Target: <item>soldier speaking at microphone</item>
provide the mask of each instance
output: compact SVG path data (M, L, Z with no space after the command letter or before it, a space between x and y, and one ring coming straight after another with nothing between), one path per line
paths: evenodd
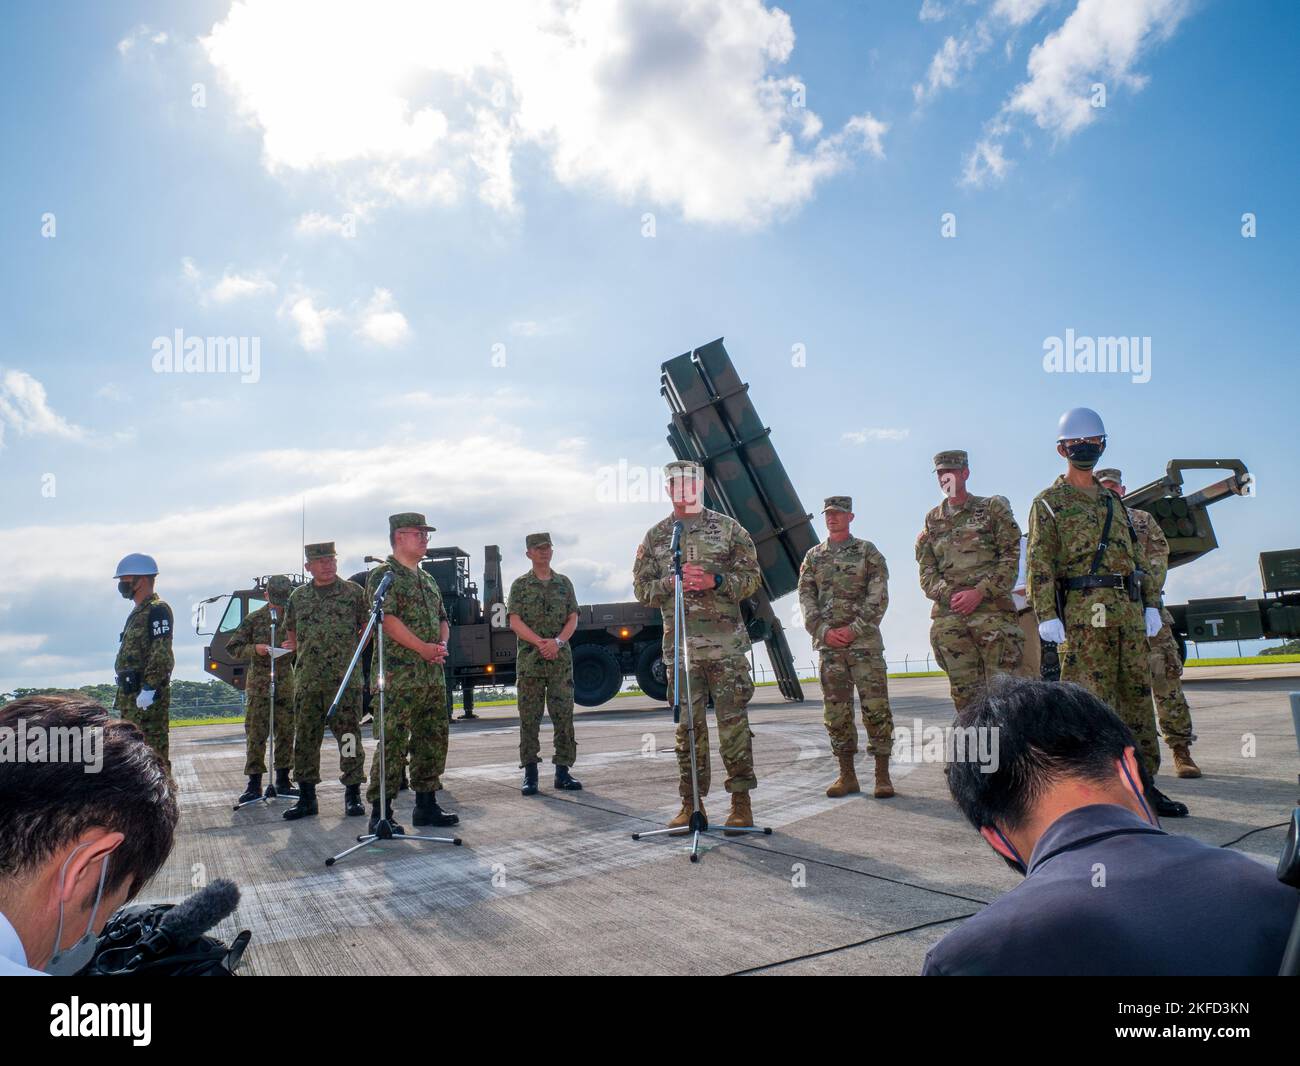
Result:
M170 769L169 734L170 677L175 664L172 644L174 621L171 608L153 591L159 567L151 556L133 552L121 560L115 572L119 593L135 603L120 636L120 645L115 664L117 687L114 705L121 717L139 726L150 746Z
M665 477L674 512L649 530L637 551L633 575L636 598L643 604L659 608L664 620L663 654L668 674L668 692L674 691L674 577L671 547L674 524L680 520L686 629L683 653L688 653L691 706L683 709L693 717L696 745L696 772L701 800L709 792L710 760L705 706L711 698L715 708L720 750L728 775L725 786L731 797L731 811L725 826L750 827L754 824L748 791L756 787L747 705L754 692L747 655L751 646L739 604L758 589L761 579L755 546L748 532L732 518L703 506L703 468L695 462L677 461L665 466ZM693 810L688 723L684 716L675 734L682 810L668 825L673 828L689 826ZM682 678L681 694L686 695L686 678Z

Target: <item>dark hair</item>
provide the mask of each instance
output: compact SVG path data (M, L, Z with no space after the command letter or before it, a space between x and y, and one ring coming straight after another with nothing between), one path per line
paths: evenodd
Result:
M1014 829L1022 825L1040 796L1056 781L1070 776L1107 784L1115 777L1115 761L1123 756L1124 748L1136 745L1132 732L1108 705L1080 685L1002 676L995 679L988 689L956 716L956 727L997 729L998 767L987 774L976 761L948 761L945 773L952 796L966 817L977 829L999 825Z
M47 738L79 731L84 744L85 729L102 729L102 765L98 771L87 772L87 762L68 759L41 761L0 760L0 879L13 878L31 870L92 827L122 832L124 839L109 858L105 889L110 892L129 878L131 898L158 872L171 850L179 812L174 785L164 762L149 746L135 724L112 718L102 706L86 697L72 694L24 697L0 708L0 729L27 732L42 731ZM46 739L47 753L54 745Z

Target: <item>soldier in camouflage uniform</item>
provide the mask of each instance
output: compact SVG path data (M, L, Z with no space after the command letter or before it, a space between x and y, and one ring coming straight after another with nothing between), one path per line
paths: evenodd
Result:
M385 562L368 572L367 595L372 600L383 577L391 572L394 578L384 601L384 646L385 776L387 805L383 814L396 834L404 831L393 819L392 805L409 749L409 782L415 794L414 825L446 826L459 824L458 814L441 809L436 800L446 762L449 734L445 669L448 652L449 622L438 584L420 565L432 530L421 513L405 512L389 516L390 541L393 551ZM370 833L376 832L380 818L379 751L372 760L368 798L371 804ZM372 677L378 678L378 658L372 664ZM372 699L372 711L378 712L377 699Z
M966 489L969 472L967 451L956 450L937 453L933 465L947 499L928 512L914 548L923 592L933 602L931 640L938 664L947 673L955 709L959 712L999 674L1012 674L1022 658L1024 638L1011 595L1019 567L1020 531L1005 496L973 496Z
M282 815L289 821L318 814L316 787L320 780L320 751L328 713L369 615L365 594L355 582L338 578L336 553L333 541L305 545L306 568L314 580L293 590L284 622L284 646L295 653L294 688L295 739L293 776L299 788L299 801ZM366 813L360 797L360 785L365 781L364 752L359 724L362 673L359 666L353 673L337 710L328 722L340 749L341 782L345 785L344 814L357 817Z
M576 760L577 748L573 722L574 694L572 655L568 642L577 626L579 607L572 583L565 575L551 571L552 545L549 532L526 535L526 553L533 568L511 584L507 606L510 627L517 635L516 683L520 724L520 766L526 771L521 794L534 795L538 788L539 728L544 709L550 712L554 733L555 788L579 791L582 786L568 771Z
M853 713L854 688L858 691L868 740L868 752L875 758L875 797L888 798L895 794L888 770L894 728L887 690L887 674L879 625L888 606L888 570L883 556L872 543L852 536L849 529L854 516L850 496L827 497L823 511L830 539L809 549L802 560L798 582L799 599L803 622L819 652L825 723L840 770L838 779L825 791L828 797L836 798L861 791L854 765L859 743Z
M152 557L134 552L122 559L115 573L120 594L134 603L119 638L120 644L115 663L117 687L114 706L122 718L139 726L150 746L170 769L169 734L170 676L174 667L172 644L174 621L171 608L153 591L158 568Z
M1158 815L1185 816L1187 808L1163 795L1153 784L1160 758L1150 686L1147 638L1160 630L1159 593L1141 544L1131 530L1122 501L1093 477L1092 470L1105 447L1106 434L1099 416L1088 408L1076 408L1063 415L1058 432L1057 452L1069 461L1069 470L1035 498L1030 511L1028 554L1028 590L1044 640L1062 645L1061 681L1080 683L1111 706L1132 730L1140 750L1146 793ZM1112 520L1101 552L1108 511Z
M673 513L650 529L637 550L633 573L636 598L643 604L659 608L664 620L663 655L667 667L669 692L674 690L674 579L671 543L675 521L684 523L681 540L686 629L683 651L689 669L680 689L684 695L689 678L692 706L683 710L693 716L696 745L696 769L700 798L708 794L710 782L709 744L705 708L711 698L715 709L720 751L728 776L724 785L732 800L726 826L753 827L749 791L756 787L747 705L754 690L747 654L751 646L739 604L758 589L761 579L755 546L747 531L734 519L703 506L703 469L694 462L675 461L664 467ZM675 735L682 811L668 823L670 828L687 828L693 813L688 725L684 715ZM700 814L707 818L701 798Z
M1176 775L1180 778L1199 778L1202 774L1190 754L1190 746L1195 740L1189 706L1181 686L1183 664L1172 630L1173 617L1162 604L1161 611L1162 627L1159 633L1148 640L1152 690L1155 699L1160 730L1174 757ZM1129 508L1129 517L1146 554L1151 573L1163 597L1163 587L1168 571L1169 545L1155 518L1150 512L1137 508ZM1101 483L1121 497L1126 495L1121 472L1112 468L1097 471L1096 476Z
M245 712L247 788L237 801L241 805L262 797L262 775L266 773L265 754L272 723L271 694L271 673L273 660L275 672L274 745L275 794L294 798L299 794L291 786L289 775L293 762L293 673L290 655L272 659L271 652L271 629L275 624L277 647L284 633L285 613L293 582L285 575L276 575L268 579L265 590L268 603L247 616L232 633L227 644L227 651L232 657L246 659Z

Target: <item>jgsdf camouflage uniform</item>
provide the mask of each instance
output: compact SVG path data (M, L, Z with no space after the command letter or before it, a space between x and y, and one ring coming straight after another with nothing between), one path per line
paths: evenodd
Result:
M295 632L297 643L294 674L294 708L295 726L293 778L297 783L315 786L320 780L320 751L328 712L369 615L364 590L351 581L340 577L322 587L313 581L299 587L291 594L284 624L285 633ZM359 724L361 697L361 671L359 667L353 673L340 706L328 723L340 749L341 781L345 786L364 783L364 753ZM306 545L308 561L335 555L333 542Z
M441 776L445 769L449 736L444 665L432 663L390 638L384 640L385 692L385 750L386 792L390 805L396 794L409 750L409 782L413 792L430 794L442 788ZM390 572L395 576L384 603L385 615L401 621L420 641L440 643L440 623L448 619L438 584L424 569L406 567L392 555L368 573L366 596L372 599L382 578ZM424 517L414 512L390 516L390 529L425 526ZM378 750L372 760L367 798L373 805L380 799ZM378 678L378 659L372 663L372 678ZM372 709L377 714L377 699L372 699Z
M130 611L120 637L120 644L114 667L118 686L113 705L122 718L139 726L150 746L170 769L169 735L170 676L175 666L172 644L174 624L172 609L156 593L152 593ZM153 702L146 709L137 707L137 698L143 690L154 690Z
M727 770L726 791L737 795L756 788L747 705L754 691L747 654L751 645L741 614L740 602L758 590L761 580L756 551L749 533L733 518L704 507L699 514L683 519L682 547L683 565L693 563L724 577L720 588L684 593L690 685L696 742L696 766L700 796L707 795L710 785L709 744L705 708L711 698L714 704L721 756ZM673 649L674 639L674 574L670 548L675 518L671 514L648 531L637 551L633 574L636 598L643 604L660 608L664 624L663 650L669 693L674 689ZM684 714L675 734L680 794L687 803L691 798L691 775L687 721ZM695 468L694 464L671 463L664 472L670 477Z
M879 624L888 606L888 569L884 558L871 542L851 536L840 542L828 540L809 549L801 564L798 582L799 601L804 624L819 652L819 673L824 703L824 721L835 756L851 756L858 751L858 738L853 713L854 688L858 689L870 755L888 757L892 751L893 723L887 688L887 675ZM826 643L827 631L846 626L855 632L853 643L841 649ZM823 510L852 511L850 497L828 497Z
M1141 603L1132 601L1124 587L1087 588L1065 592L1064 630L1067 638L1061 650L1061 680L1080 683L1113 708L1134 733L1145 767L1153 778L1161 762L1150 688L1150 670L1142 607L1159 607L1159 593L1141 544L1132 539L1121 499L1094 479L1091 493L1072 486L1063 475L1036 497L1030 511L1028 557L1028 593L1040 623L1060 617L1056 602L1057 580L1088 576L1105 524L1107 498L1111 501L1113 513L1108 545L1094 576L1129 575L1142 570Z
M933 601L931 642L939 666L946 671L955 708L959 712L998 674L1014 674L1022 658L1024 638L1011 594L1019 570L1020 531L1006 498L970 496L959 509L946 499L928 512L914 548L924 594ZM984 594L978 606L968 615L960 615L949 606L952 594L964 590L978 590ZM949 451L935 455L935 470L966 468L967 452Z
M272 656L257 653L257 644L271 644L272 606L276 609L275 633L278 646L286 630L286 603L292 587L288 578L278 575L268 582L267 594L271 602L248 615L232 633L227 644L227 651L231 656L247 660L245 695L246 760L244 774L251 776L266 773L265 755L271 724L270 689ZM291 655L275 659L274 756L275 770L289 770L293 765L294 737L294 678Z
M536 646L519 638L516 665L518 706L520 717L520 768L540 761L539 727L543 711L549 711L554 731L554 764L571 768L576 761L577 747L574 729L574 685L571 647L565 643L554 660L545 660ZM565 575L553 571L549 580L542 581L531 570L512 582L507 603L507 615L516 615L539 637L553 639L561 633L570 616L578 612L579 606L572 583ZM549 534L529 534L525 540L528 548L550 543Z

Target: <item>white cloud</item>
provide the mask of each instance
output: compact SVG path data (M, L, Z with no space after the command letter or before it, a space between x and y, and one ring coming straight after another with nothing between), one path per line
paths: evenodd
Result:
M411 331L406 318L397 308L391 292L386 289L376 288L361 317L357 333L372 343L384 347L398 347L409 338Z
M208 295L211 300L218 304L228 303L238 299L265 294L273 294L276 290L276 285L262 274L242 275L227 273L213 286Z
M165 31L153 31L146 25L138 25L117 43L116 48L120 55L125 58L131 55L138 46L149 44L155 46L160 46L168 42L169 37Z
M948 14L947 9L940 3L935 0L923 0L918 16L921 22L934 22L943 20Z
M883 428L865 428L858 431L847 431L842 434L842 440L857 445L861 445L871 441L900 441L908 438L911 431L907 429Z
M279 316L291 320L296 327L300 346L305 350L315 352L325 348L329 328L344 318L341 311L326 307L317 307L311 294L300 291L287 299L278 312Z
M315 211L304 213L298 220L295 231L302 236L312 236L329 235L350 238L355 236L356 215L346 214L337 217Z
M948 36L932 58L924 83L913 85L914 98L918 105L927 102L944 90L956 87L962 74L972 68L980 57L991 48L998 36L1021 27L1036 17L1051 0L995 0L988 12L956 34ZM923 5L921 21L937 21L945 12L928 19ZM1009 57L1012 42L1008 37L1006 46Z
M320 170L336 178L339 194L354 203L455 202L468 189L500 213L518 210L515 159L523 147L539 150L559 183L639 205L668 205L692 220L754 227L805 204L820 183L846 168L859 150L879 156L884 125L865 112L846 123L837 136L819 137L820 118L790 104L796 79L778 73L791 57L795 39L789 16L756 0L481 0L469 5L437 5L407 0L380 5L358 0L327 5L285 0L249 0L235 4L200 42L246 120L261 132L264 163L270 172Z
M0 446L3 446L5 426L9 427L22 436L49 436L76 441L85 440L87 435L84 429L70 422L50 408L44 386L28 373L17 369L5 371L0 379Z

